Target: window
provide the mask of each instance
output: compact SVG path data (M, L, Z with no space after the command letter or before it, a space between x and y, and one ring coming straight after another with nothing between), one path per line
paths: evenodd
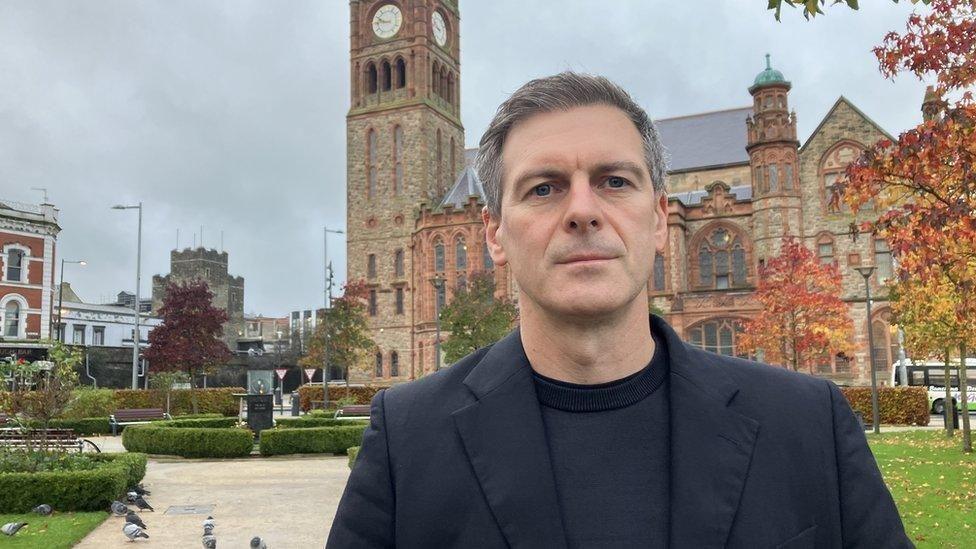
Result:
M438 241L434 247L434 255L435 263L434 268L436 272L441 272L445 270L445 251L444 246L442 242Z
M436 297L437 307L442 311L446 304L446 284L441 284L436 290Z
M404 275L404 253L402 249L398 249L395 253L394 268L396 278L402 278Z
M878 284L883 284L885 280L893 276L893 267L891 251L886 241L882 238L875 238L874 243L875 264L876 268L875 274Z
M439 73L438 65L435 63L432 67L431 80L431 84L433 93L437 95L441 94L440 88L440 84Z
M458 276L456 284L457 291L465 291L467 287L466 282L466 277L463 273Z
M394 193L399 194L403 192L403 167L402 163L403 149L403 132L402 127L397 126L394 130Z
M832 264L834 260L834 248L832 240L820 240L817 245L817 254L821 264Z
M693 327L689 331L689 342L705 350L728 356L737 356L746 357L746 354L736 354L736 343L737 335L743 331L740 321L733 319L717 319L704 322Z
M14 249L9 249L7 256L7 280L14 281L22 281L24 257L24 253L22 250Z
M369 292L369 309L368 307L369 316L377 316L377 293L375 289L371 289Z
M767 189L765 188L763 176L765 171L761 166L755 168L755 180L753 183L753 187L757 190L756 194L761 195L766 193Z
M404 314L404 290L401 286L396 289L396 314L400 315Z
M375 357L375 377L383 377L383 361L382 352L377 351Z
M366 70L366 84L367 90L369 94L373 94L377 92L377 71L375 66L372 62L367 65Z
M845 205L841 199L841 191L846 181L846 169L849 164L860 156L862 148L850 143L841 143L826 154L821 162L820 170L823 188L823 198L826 211L835 213L844 212L850 212L849 207Z
M442 165L443 161L442 148L442 134L439 128L436 133L436 140L437 138L436 147L436 184L441 184L443 180L443 172Z
M665 273L664 256L656 253L654 261L654 291L665 291Z
M778 166L775 164L771 164L773 165L768 166L769 174L768 172L769 180L769 192L774 193L778 191L779 182L778 171Z
M388 61L382 61L382 68L380 76L381 78L381 89L384 91L389 91L391 88L391 67Z
M791 162L787 162L784 166L783 186L784 190L793 190L793 166Z
M467 268L466 246L463 238L458 237L455 242L455 266L457 270L463 270Z
M81 345L85 345L85 339L86 325L77 324L73 326L73 332L72 343Z
M6 304L4 312L4 336L9 337L19 337L20 312L20 307L19 302L11 301Z
M745 250L740 237L731 233L725 228L720 227L713 230L701 243L698 249L698 259L699 285L719 289L726 289L746 284L747 272L745 256Z
M395 84L396 88L404 88L406 84L406 69L404 60L401 58L397 58L395 65Z
M376 254L368 254L367 273L367 277L372 279L376 278Z
M106 344L104 343L105 327L103 326L94 326L93 329L92 345L96 345L100 346Z
M392 350L390 358L390 376L395 377L399 376L398 359L398 353Z
M370 129L368 133L367 158L368 176L368 197L372 198L376 195L377 183L377 169L376 165L377 157L377 139L375 130Z
M487 241L483 245L483 261L484 269L489 270L493 268L493 262L491 258L487 244Z

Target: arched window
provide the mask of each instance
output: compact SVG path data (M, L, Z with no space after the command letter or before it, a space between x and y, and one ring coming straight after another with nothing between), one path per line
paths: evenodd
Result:
M5 337L19 337L20 317L20 304L15 301L11 301L6 304L4 311L4 330L3 332Z
M444 245L441 241L437 241L434 246L434 270L438 272L443 272L445 269L445 249Z
M448 97L450 91L448 86L447 71L445 67L441 67L439 87L441 97L446 100Z
M396 288L395 303L395 314L400 315L404 314L404 290L401 286Z
M382 68L380 76L381 78L381 89L384 91L389 91L391 88L391 67L388 61L383 60L382 64Z
M447 80L447 87L448 91L446 100L453 106L455 97L454 92L454 77L453 73L449 73Z
M424 350L425 346L423 342L420 342L418 352L418 363L421 373L425 372L425 364L424 357L425 353Z
M654 260L654 268L653 275L654 279L653 283L655 291L665 291L665 263L663 255L656 253Z
M883 284L885 280L893 277L893 264L891 252L887 242L882 238L875 238L874 241L875 277L878 284Z
M819 170L822 183L822 192L824 208L828 212L850 212L849 208L841 199L841 188L847 181L845 172L848 165L860 156L863 149L857 145L849 142L843 142L833 147L822 159Z
M369 254L367 264L367 277L371 279L376 278L377 274L376 269L376 254Z
M783 166L784 170L783 177L783 188L788 191L793 190L793 168L792 161L788 160L786 164Z
M377 351L375 355L375 377L382 378L384 373L383 370L383 356L381 351Z
M488 246L486 241L483 245L483 264L485 271L493 269L494 265L490 255Z
M24 251L17 249L10 249L7 253L7 270L6 277L8 281L14 281L21 282L24 270L23 266L24 260Z
M368 185L368 198L372 198L376 196L377 188L377 138L375 130L370 129L368 133L367 146Z
M753 185L757 195L765 195L768 191L765 184L764 178L763 176L765 172L764 167L760 166L756 166L755 170Z
M742 332L741 322L736 319L726 318L705 321L690 328L688 332L690 343L705 350L724 355L746 357L748 355L736 352L736 345L737 335Z
M698 247L698 257L699 285L719 289L724 289L746 285L747 271L744 245L740 236L723 227L718 227L711 231L701 242Z
M377 293L376 289L369 289L369 297L368 312L369 316L376 316L378 312L377 297Z
M366 86L368 93L373 94L377 92L378 86L377 70L374 63L371 62L366 65Z
M400 89L405 87L406 83L406 69L404 60L401 58L397 58L395 65L395 84L396 88Z
M435 95L441 95L440 84L439 65L435 62L432 67L431 78L431 89Z
M443 162L442 143L442 134L440 129L438 127L436 134L437 143L436 144L436 184L440 185L443 181L443 170L442 166Z
M446 283L442 283L439 287L436 288L436 294L437 306L442 311L446 305Z
M834 241L830 236L824 235L817 239L817 255L821 264L834 264Z
M773 193L778 192L779 182L778 164L772 164L768 166L769 186L769 192Z
M404 277L404 252L401 248L395 251L394 266L395 277L400 278Z
M464 240L461 236L455 239L455 268L458 270L463 270L467 268L467 262L466 245Z
M398 353L396 351L392 351L390 355L390 377L398 377L399 375Z
M899 348L896 329L891 323L891 313L890 309L885 309L880 312L873 315L872 328L872 334L875 350L875 368L879 371L890 371L891 365L897 360Z
M398 125L394 130L394 184L394 193L399 194L403 192L403 167L402 163L403 149L403 132L402 127Z

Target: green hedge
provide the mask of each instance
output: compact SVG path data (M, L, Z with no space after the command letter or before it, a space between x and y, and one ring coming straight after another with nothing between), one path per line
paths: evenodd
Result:
M926 387L878 387L878 405L881 424L928 426L930 418L930 409ZM870 387L842 387L841 390L854 410L860 412L866 423L872 419L872 400Z
M229 458L249 456L253 448L253 434L248 429L228 428L207 428L162 426L155 423L129 426L123 433L122 440L125 450L160 455L172 455L190 458ZM188 421L208 421L206 420L184 420Z
M111 435L111 427L107 417L93 417L77 419L54 419L50 421L49 428L68 429L73 429L78 436ZM186 426L191 427L231 427L237 422L237 417L226 417L219 414L199 414L195 415L176 416L173 421L179 422L176 427ZM184 424L185 421L196 421L205 420L203 424ZM31 427L41 427L41 423L33 422ZM126 426L120 425L118 430L123 431ZM158 421L153 424L163 423L163 421Z
M223 429L235 427L238 421L238 417L227 417L218 416L209 418L186 418L180 417L173 420L156 421L152 425L160 427L189 428L219 428Z
M361 443L366 424L325 427L317 427L301 429L275 429L262 431L260 439L260 453L265 456L304 453L322 453L345 454L348 448L355 446Z
M347 453L349 457L348 460L348 465L351 470L354 465L360 449L360 446L355 446L347 449Z
M141 481L145 474L147 458L146 454L132 453L122 453L110 454L92 454L92 459L105 462L102 466L89 470L44 472L34 473L0 473L0 513L24 513L43 502L51 505L57 512L72 511L93 511L106 509L112 501L120 498L128 488Z
M349 397L355 400L351 403L363 405L370 404L374 395L385 387L375 386L364 386L336 387L330 385L329 390L330 401L334 402L342 398ZM307 412L311 409L313 400L321 401L323 397L322 385L318 383L313 385L307 384L299 387L298 391L300 399L300 408L303 412Z
M301 428L324 427L337 426L360 425L368 425L368 419L360 420L339 420L330 418L318 417L304 417L300 418L276 418L276 426L283 429L292 428Z
M196 393L198 404L198 413L216 413L226 416L233 416L239 414L239 399L233 396L234 393L244 393L245 389L237 387L224 388L192 389L173 390L170 394L170 413L175 416L193 413L191 393ZM148 408L166 408L166 401L165 392L158 390L116 390L114 395L117 409Z

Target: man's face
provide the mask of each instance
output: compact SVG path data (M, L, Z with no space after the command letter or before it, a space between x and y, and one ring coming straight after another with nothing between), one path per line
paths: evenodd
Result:
M662 193L654 194L639 132L623 110L604 105L592 105L535 115L517 124L509 133L503 147L502 215L500 220L483 211L490 254L497 265L509 265L521 291L520 301L528 297L529 304L551 315L594 318L614 314L636 305L647 311L646 288L652 269L655 250L663 251L667 233L667 197ZM588 261L573 261L584 256L601 258Z

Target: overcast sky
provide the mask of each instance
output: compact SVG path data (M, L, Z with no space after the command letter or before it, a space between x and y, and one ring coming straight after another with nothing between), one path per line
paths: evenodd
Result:
M119 290L134 290L137 213L109 209L114 203L144 203L141 295L149 296L152 274L166 274L179 229L181 248L190 246L203 225L203 245L226 249L231 273L245 278L245 312L282 316L291 310L321 306L323 293L323 226L345 229L345 117L349 104L349 9L347 0L231 1L0 1L0 198L39 204L43 196L31 187L44 187L60 212L59 256L85 260L88 266L68 265L65 278L85 302L111 301ZM785 8L781 24L775 21L764 0L724 0L720 2L553 0L461 0L462 112L467 147L475 146L498 104L526 80L568 68L607 75L627 88L655 119L750 105L747 88L764 65L765 52L793 85L790 102L797 112L802 143L840 94L845 96L893 135L919 122L924 85L908 74L889 82L880 76L871 50L888 30L901 30L914 7L908 2L866 1L856 13L839 4L825 9L827 16L807 22L798 11ZM330 235L329 250L340 283L346 278L344 235Z

